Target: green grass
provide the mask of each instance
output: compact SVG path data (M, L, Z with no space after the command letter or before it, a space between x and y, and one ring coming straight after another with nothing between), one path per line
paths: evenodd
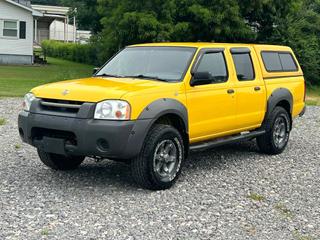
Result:
M21 145L19 144L15 144L14 146L16 150L17 150L21 149Z
M294 216L293 212L289 209L282 203L279 203L275 205L275 209L285 218L289 219L293 219L294 217Z
M0 65L0 97L20 97L31 90L33 88L40 85L52 82L64 80L75 79L81 78L88 77L92 75L93 66L77 63L72 62L54 58L47 58L48 62L48 65L42 66L8 66Z
M48 236L49 234L49 229L45 228L46 229L41 230L41 235L44 236Z
M300 234L296 229L293 233L294 238L297 240L313 240L315 239L311 236L305 235Z
M0 118L0 126L5 125L6 124L6 120L4 118Z
M310 87L309 89L308 87L307 94L306 102L308 105L319 106L320 106L320 87Z
M247 196L247 197L252 200L256 201L260 201L258 202L263 201L265 200L265 197L256 193L252 193Z

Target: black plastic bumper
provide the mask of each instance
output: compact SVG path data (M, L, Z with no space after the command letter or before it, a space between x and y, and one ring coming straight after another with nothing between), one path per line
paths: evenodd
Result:
M52 153L68 155L94 156L113 159L129 159L138 155L142 147L146 135L152 120L122 121L111 121L88 119L83 119L66 117L31 113L23 111L19 115L18 123L20 136L24 142L36 147ZM71 137L62 137L67 134L69 136L74 136L74 139L68 139ZM62 132L66 134L61 135Z

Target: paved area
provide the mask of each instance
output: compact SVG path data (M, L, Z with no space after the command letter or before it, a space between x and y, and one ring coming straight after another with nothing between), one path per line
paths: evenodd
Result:
M21 143L17 131L17 115L21 107L21 99L0 99L0 118L5 119L5 124L0 127L0 239L162 239L264 239L285 240L320 239L320 108L310 107L305 117L295 121L295 125L288 148L281 156L269 156L258 153L254 142L244 142L205 152L191 155L184 168L182 176L174 188L166 191L153 192L140 189L133 183L128 165L105 161L98 164L88 158L78 170L66 173L53 171L41 164L34 149Z

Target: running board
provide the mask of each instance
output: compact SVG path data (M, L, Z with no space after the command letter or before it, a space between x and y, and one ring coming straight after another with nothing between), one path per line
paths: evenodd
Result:
M265 130L256 130L258 131L253 131L251 132L238 135L224 138L219 138L214 140L201 143L198 143L190 146L190 150L193 151L200 151L209 149L220 146L236 142L242 140L250 139L255 138L264 134L265 134Z

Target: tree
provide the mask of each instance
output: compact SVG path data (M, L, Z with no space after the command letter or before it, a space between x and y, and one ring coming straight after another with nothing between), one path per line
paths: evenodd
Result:
M242 15L246 20L251 27L257 32L257 36L256 41L260 42L264 42L273 34L276 27L279 23L281 21L291 12L295 5L298 0L288 0L284 1L274 0L238 0L240 8Z
M98 14L97 9L97 0L80 0L76 1L72 0L59 0L60 4L66 6L68 6L72 8L71 16L77 15L76 16L78 27L80 29L86 30L90 30L94 33L98 33L101 29L101 25L100 22L101 16ZM76 13L73 9L77 9Z
M237 0L139 0L135 1L125 0L98 0L99 6L99 12L102 17L101 21L103 28L100 38L105 43L106 49L118 49L129 44L148 42L171 41L229 41L231 42L240 41L246 42L255 40L255 34L250 27L246 23L240 12Z
M76 16L78 20L79 28L93 30L92 46L96 49L98 61L103 62L121 48L127 45L139 43L169 41L245 42L282 44L292 47L296 53L304 70L306 78L310 84L320 84L320 37L320 0L288 0L284 1L276 0L134 0L81 0L77 1L69 0L34 0L33 3L52 4L62 4L78 10Z
M274 34L267 39L271 42L279 44L287 45L293 48L305 73L305 76L309 84L320 84L320 37L320 0L303 0L295 2L296 4L290 13L280 21L278 26L275 29Z

